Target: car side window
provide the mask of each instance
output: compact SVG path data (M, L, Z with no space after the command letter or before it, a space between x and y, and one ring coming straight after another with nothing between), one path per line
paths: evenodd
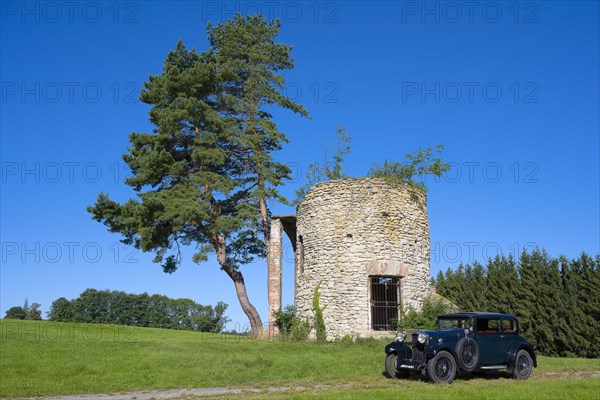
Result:
M470 319L466 319L468 320L464 320L463 327L465 329L470 329L472 331L473 326L472 324L472 320Z
M507 319L503 319L502 322L502 332L505 333L512 333L516 332L516 321Z
M478 319L477 322L477 332L482 333L495 333L499 332L500 322L500 320L494 319Z

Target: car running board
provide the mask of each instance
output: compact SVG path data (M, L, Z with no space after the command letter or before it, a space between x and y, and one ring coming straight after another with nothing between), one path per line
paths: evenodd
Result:
M482 366L478 369L485 370L493 370L504 369L508 367L505 365L496 365L494 366Z

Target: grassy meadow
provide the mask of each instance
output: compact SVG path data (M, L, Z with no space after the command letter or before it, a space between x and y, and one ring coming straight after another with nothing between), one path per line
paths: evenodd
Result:
M16 397L103 393L174 388L223 387L263 388L270 386L305 386L307 391L267 392L251 395L258 398L390 398L401 399L494 398L565 398L598 399L600 395L600 359L564 359L539 357L539 365L528 382L519 382L505 378L500 374L474 378L470 375L458 379L450 386L433 385L423 379L389 380L383 376L384 341L364 340L353 343L286 343L278 341L254 340L242 337L194 332L117 326L29 321L0 320L0 397ZM316 386L321 388L317 391L311 391Z
M462 400L466 399L481 400L498 400L502 399L511 400L533 399L548 400L573 399L596 400L600 397L600 386L597 378L574 380L565 380L551 381L534 379L526 382L509 381L502 379L490 381L486 378L481 378L468 381L456 381L450 385L435 385L423 382L410 382L391 381L387 384L316 391L275 393L251 397L255 399L312 399L317 400L346 399L383 399L406 400ZM239 397L230 396L231 400Z

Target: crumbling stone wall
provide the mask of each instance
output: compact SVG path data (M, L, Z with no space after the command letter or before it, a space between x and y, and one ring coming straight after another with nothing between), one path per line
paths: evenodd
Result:
M370 322L370 292L369 275L399 276L402 307L420 309L429 291L430 265L430 243L425 194L406 185L385 180L364 178L321 182L309 192L297 211L295 294L295 306L300 317L313 318L312 301L314 288L321 282L320 292L328 339L350 335L365 337L374 335Z

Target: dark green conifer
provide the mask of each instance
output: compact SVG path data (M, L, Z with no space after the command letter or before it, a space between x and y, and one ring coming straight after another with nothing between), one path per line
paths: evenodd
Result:
M273 159L272 152L280 149L287 139L277 128L269 111L278 106L306 115L304 109L283 96L278 89L285 83L277 71L291 69L293 65L289 46L274 41L280 30L279 22L269 22L260 16L243 17L238 14L233 20L207 28L211 49L201 54L186 48L181 42L168 54L161 75L149 77L141 96L142 101L151 105L150 120L156 127L152 133L131 133L129 153L122 156L133 174L125 182L137 192L137 198L120 205L101 192L95 205L88 208L94 219L107 225L110 231L122 233L125 243L156 254L155 261L161 263L165 272L173 273L182 262L182 246L191 245L195 247L194 262L206 261L210 253L214 253L221 268L233 281L241 307L249 319L253 334L260 335L262 328L261 318L249 300L240 267L266 255L265 243L269 230L267 199L283 200L275 188L289 177L289 168Z

